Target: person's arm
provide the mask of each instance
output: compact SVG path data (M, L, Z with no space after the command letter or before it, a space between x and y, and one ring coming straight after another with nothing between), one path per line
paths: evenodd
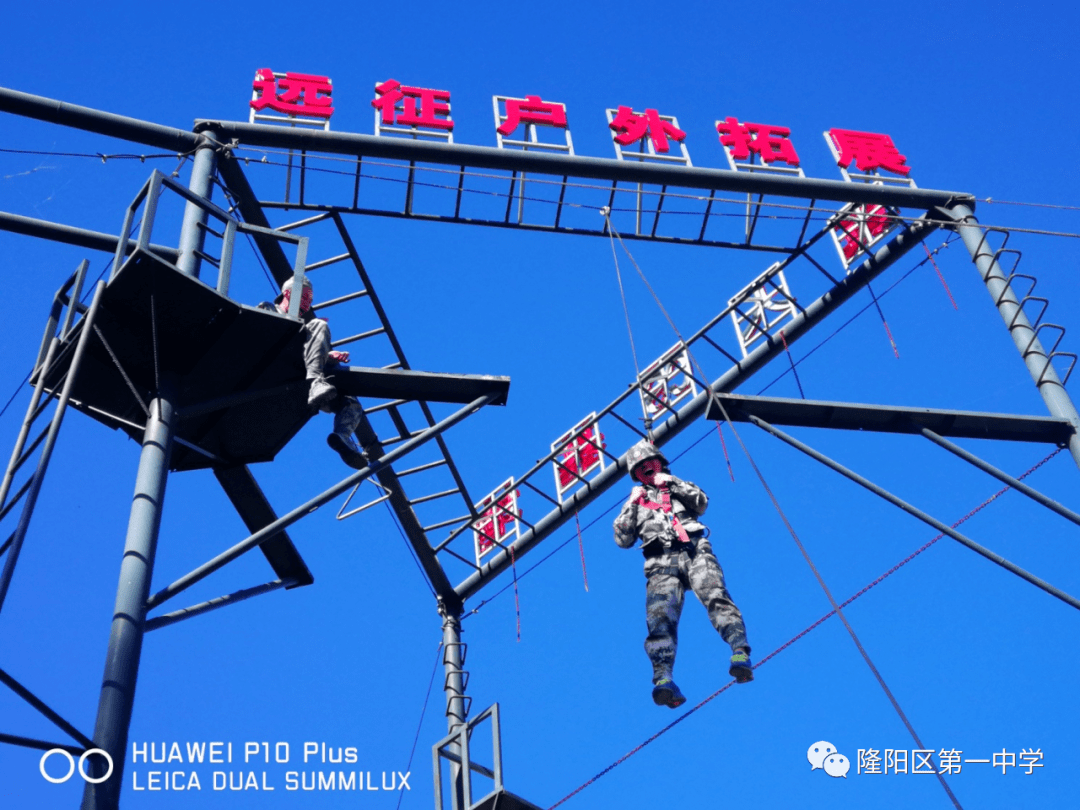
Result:
M613 525L615 542L622 548L631 548L635 543L637 539L638 509L637 499L642 493L641 488L635 486L632 491L630 497L615 520Z

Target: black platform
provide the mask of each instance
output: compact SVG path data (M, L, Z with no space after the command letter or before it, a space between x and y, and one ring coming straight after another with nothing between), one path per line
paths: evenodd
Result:
M176 471L270 461L314 414L308 407L302 350L305 334L301 322L281 314L234 302L160 258L144 251L135 251L105 288L96 323L101 335L92 335L72 397L72 405L105 425L122 430L141 442L145 415L130 387L148 404L157 390L156 377L167 369L179 378L177 438L169 468ZM469 403L486 393L498 392L497 404L505 404L509 378L474 375L455 375L396 370L344 368L332 378L343 392L360 396ZM81 323L72 331L46 379L47 390L61 385L83 327Z

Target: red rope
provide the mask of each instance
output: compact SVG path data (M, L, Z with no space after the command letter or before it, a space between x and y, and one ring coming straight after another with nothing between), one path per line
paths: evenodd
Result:
M587 593L589 590L583 543L580 523L577 510L575 512L575 520L583 573L584 588Z
M926 251L927 256L931 263L948 296L949 299L955 310L959 309L953 297L944 277L934 259L932 254L927 247L925 243L923 243L924 250Z
M646 740L547 809L553 810L561 805L641 750L735 684L732 680ZM945 534L939 534L928 542L839 605L841 609L849 605L935 544ZM755 670L774 658L836 614L836 610L832 610L786 642L753 666ZM1010 489L1006 486L988 498L953 524L951 528L956 528L968 520ZM1023 480L1061 452L1063 448L1058 448L1017 478Z
M520 642L521 638L520 606L517 579L515 554L513 542L509 547L512 563L513 579L515 600L516 622L517 642Z
M733 473L733 469L726 448L726 444L722 432L722 422L717 421L717 430L721 442L725 460L732 482L735 482L735 478Z

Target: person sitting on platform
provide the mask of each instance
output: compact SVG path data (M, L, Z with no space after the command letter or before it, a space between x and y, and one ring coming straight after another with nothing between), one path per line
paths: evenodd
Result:
M307 379L309 383L308 404L310 408L335 413L333 432L327 436L327 444L338 453L345 464L355 469L362 469L367 466L368 460L353 438L353 433L363 417L362 408L355 397L338 394L337 389L325 378L326 365L349 364L350 352L331 349L330 330L326 320L316 317L312 308L313 288L309 279L305 277L299 307L299 316L306 332L303 351ZM271 305L268 301L260 305L263 309L273 309L282 314L288 315L294 279L290 277L282 287L282 291Z
M686 700L672 678L677 646L677 632L686 588L690 587L706 608L711 622L732 649L729 673L739 684L753 680L745 627L741 613L726 590L723 572L712 550L706 527L697 520L706 510L708 499L701 489L670 474L666 458L650 441L642 440L628 452L627 462L632 478L638 482L614 523L614 539L621 548L631 548L640 537L647 583L646 615L648 634L644 647L653 667L653 699L656 704L677 708Z

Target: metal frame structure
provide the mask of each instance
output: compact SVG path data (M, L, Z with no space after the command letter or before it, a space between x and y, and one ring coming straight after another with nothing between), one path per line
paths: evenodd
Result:
M285 578L148 620L145 614L250 549L266 544L311 511L372 476L397 517L434 591L442 622L444 683L448 736L434 747L437 792L441 790L440 760L451 761L454 810L472 810L490 800L527 805L502 787L497 704L471 720L460 619L466 603L537 545L618 482L626 472L626 456L586 437L602 456L592 470L569 470L561 456L587 430L604 431L613 447L626 447L645 434L662 447L701 417L748 420L788 442L771 422L918 433L1002 480L1014 480L952 444L944 436L972 436L1065 444L1080 467L1080 418L1053 361L1077 356L1057 349L1064 329L1042 320L1046 299L1017 294L1014 283L1031 278L1001 266L1015 251L992 247L974 217L972 195L893 184L831 181L772 173L742 172L640 162L218 121L200 121L187 132L0 89L0 110L197 155L188 189L178 189L188 204L178 249L150 245L148 228L134 242L3 214L0 228L114 251L118 260L150 251L192 277L209 257L202 249L208 215L226 223L224 241L248 230L277 281L337 264L354 267L363 289L317 306L366 302L380 325L336 342L335 346L374 338L389 344L392 371L410 369L345 223L346 216L365 215L608 237L608 227L570 227L563 218L572 195L594 193L611 207L623 182L636 204L615 214L633 215L635 228L620 238L780 253L782 257L715 316L648 368L658 367L683 350L689 362L678 369L692 382L688 401L668 401L648 388L655 375L645 373L610 403L552 442L550 453L478 502L470 494L440 434L485 404L499 401L499 392L486 388L455 413L438 421L421 395L393 398L368 407L356 436L374 462L279 518L268 508L247 512L252 535L155 594L148 591L160 510L140 504L161 502L178 415L172 381L165 375L148 409L136 504L132 510L123 573L116 614L124 616L110 641L108 681L91 742L0 670L0 678L72 735L84 748L93 746L122 754L143 632L296 582ZM735 397L734 391L939 228L956 231L969 251L1052 416L1046 418ZM307 159L301 162L299 201L258 199L241 165L242 151L272 149L336 159L353 181L351 199L311 203L306 190ZM811 254L836 227L832 217L817 231L810 229L811 213L820 202L885 207L897 213L894 236L883 244L864 244L858 261L836 278ZM779 244L754 243L754 228L747 226L744 239L706 238L717 202L747 205L747 199L717 200L720 192L803 201L792 228L798 235ZM721 336L721 324L737 318L766 280L784 304L785 322L766 322L753 346ZM361 199L366 169L385 164L406 176L403 205ZM47 332L36 366L46 367L71 326L82 275L77 273L58 294L49 322L54 333L65 305L68 313L56 340ZM702 202L700 225L690 237L658 232L665 200L674 199ZM326 259L291 266L279 241L310 227L312 251L327 252L328 238L313 235L326 226L340 244ZM495 218L468 211L470 186L479 179L499 185L509 181L505 216ZM472 545L479 521L497 519L500 510L524 526L481 555ZM490 713L497 757L493 771L469 759L468 735ZM825 288L806 304L798 301L786 283L769 280L797 264ZM531 203L529 211L548 205L552 218L526 219L524 191L514 185L528 173L532 188L547 184L551 197ZM85 810L117 806L115 779L86 790ZM243 224L209 202L214 174L218 174ZM413 192L428 185L445 192L443 210L419 211ZM474 769L497 780L493 795L473 803L468 776ZM572 473L577 486L550 494L548 466ZM519 489L549 510L529 522L517 500ZM411 468L398 471L393 463L424 445L433 454ZM1076 523L1080 516L1029 488L1020 490ZM299 210L305 218L272 229L267 213ZM9 540L0 599L17 557L21 538ZM83 316L81 338L90 333L103 284ZM44 464L67 399L63 392L45 444ZM25 461L26 428L11 459L16 468ZM635 398L639 398L657 413L642 426ZM40 373L30 413L39 414L44 373ZM0 740L30 746L52 745L4 734ZM433 472L450 478L444 489L425 483ZM814 458L848 476L858 476L817 453ZM228 262L223 251L219 274L228 288ZM1032 322L1024 308L1032 302L1043 309ZM882 490L877 493L911 512L914 508ZM707 378L700 363L727 370ZM646 213L642 199L656 195L656 207ZM1057 337L1048 350L1040 338L1049 332ZM651 228L641 227L644 213L652 214ZM424 184L421 175L450 182ZM518 217L511 217L513 199L519 200ZM6 475L0 509L11 483Z

